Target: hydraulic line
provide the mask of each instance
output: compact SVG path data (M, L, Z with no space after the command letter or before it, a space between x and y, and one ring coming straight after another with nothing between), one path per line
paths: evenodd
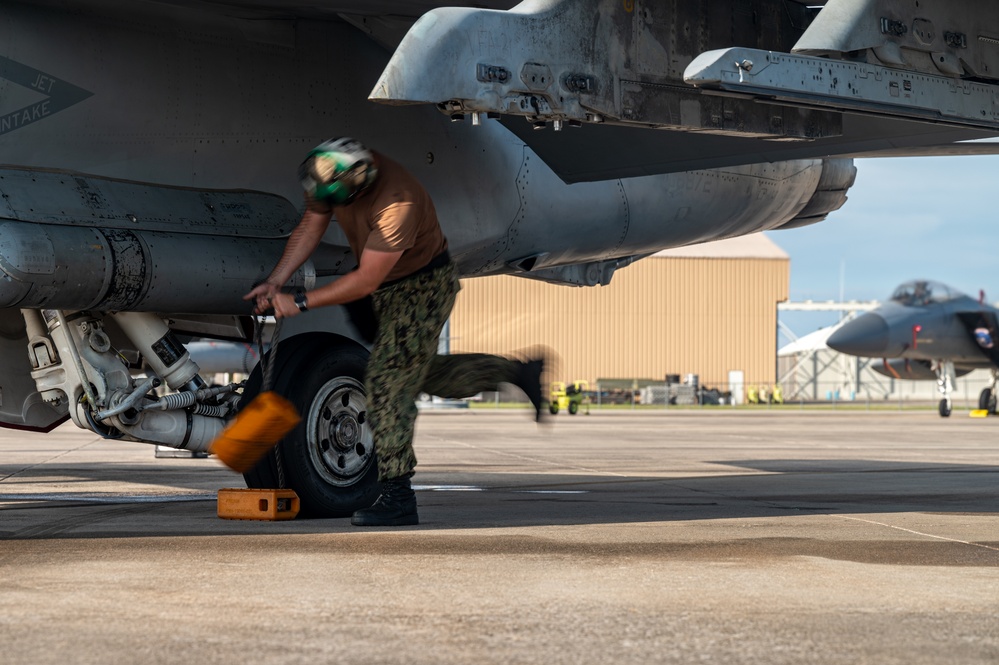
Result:
M236 387L233 383L228 385L170 394L163 396L156 401L135 407L140 411L151 409L168 410L188 408L203 400L220 395L234 392Z
M201 415L210 417L221 418L225 417L230 409L223 405L213 405L197 404L191 412L195 415Z
M99 420L104 420L111 416L117 415L135 407L138 402L151 390L160 385L160 380L157 376L152 376L143 381L136 389L117 406L110 409L99 412L95 417Z

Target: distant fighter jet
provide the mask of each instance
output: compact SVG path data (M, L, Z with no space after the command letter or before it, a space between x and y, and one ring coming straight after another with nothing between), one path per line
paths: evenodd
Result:
M976 300L943 284L931 281L918 280L904 283L896 289L889 302L844 325L830 336L827 343L831 349L850 355L885 359L881 365L872 365L872 369L892 378L916 380L936 380L942 396L939 405L940 416L947 417L951 412L951 393L956 378L979 368L991 369L991 382L980 394L978 408L996 413L996 384L999 373L999 349L996 345L998 309L984 303L984 293Z

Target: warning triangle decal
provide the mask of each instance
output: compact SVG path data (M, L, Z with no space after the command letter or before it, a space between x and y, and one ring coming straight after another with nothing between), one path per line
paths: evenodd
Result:
M44 95L44 99L19 109L0 115L0 136L38 121L76 104L90 97L93 93L36 69L0 56L0 77Z

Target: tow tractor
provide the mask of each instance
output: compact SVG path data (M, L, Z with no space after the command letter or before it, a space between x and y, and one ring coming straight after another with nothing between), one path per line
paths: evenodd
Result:
M565 382L557 381L552 383L550 394L549 412L553 415L557 414L561 409L566 409L572 415L577 414L581 403L586 399L586 394L589 388L587 381L578 380L567 386Z

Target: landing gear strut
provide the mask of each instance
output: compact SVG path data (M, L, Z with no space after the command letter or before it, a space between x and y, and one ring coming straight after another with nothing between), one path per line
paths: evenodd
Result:
M956 374L953 362L940 360L933 365L937 375L938 390L943 397L940 401L938 407L940 417L950 417L952 409L952 401L950 396L956 381Z

